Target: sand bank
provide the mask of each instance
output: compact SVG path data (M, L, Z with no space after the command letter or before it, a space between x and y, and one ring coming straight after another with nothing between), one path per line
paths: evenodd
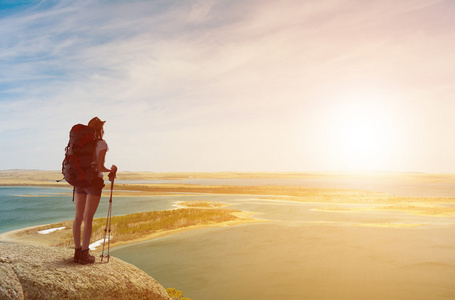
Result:
M152 172L118 172L117 177L118 180L134 180L138 181L145 180L174 180L197 179L304 179L351 180L355 179L379 181L394 181L436 183L451 183L455 182L455 174L410 173L400 172L357 172L354 171L350 172L162 172L158 173ZM39 185L48 186L62 186L69 185L65 182L58 183L55 181L63 178L62 173L58 170L53 171L33 170L0 170L0 186L5 186L9 185L16 186L23 186L28 185L35 186Z
M46 246L53 246L61 244L63 239L67 240L66 247L72 247L72 242L68 241L72 236L72 231L71 226L65 227L61 227L62 223L57 223L51 224L35 226L11 231L0 234L0 241L13 243ZM122 245L131 244L153 239L170 235L182 232L212 227L224 227L250 223L265 222L265 220L256 219L252 218L254 212L233 211L228 213L234 217L227 221L221 222L211 222L207 224L199 224L164 230L158 230L152 233L143 234L127 240L120 240L116 239L116 234L115 230L111 233L113 237L111 241L111 248ZM95 232L92 235L92 242L99 239L102 234L94 238ZM201 210L212 209L208 207L202 207ZM70 220L63 223L71 224ZM96 248L98 252L102 248ZM42 234L43 231L48 233ZM185 205L179 204L183 207ZM104 224L105 218L102 222Z

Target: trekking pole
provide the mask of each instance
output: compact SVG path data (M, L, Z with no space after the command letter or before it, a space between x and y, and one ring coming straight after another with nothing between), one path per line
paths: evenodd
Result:
M104 233L103 247L101 257L101 262L103 262L103 258L105 257L104 252L105 245L106 239L106 234L108 234L108 239L107 258L107 262L109 262L110 255L109 254L110 247L111 229L111 219L112 201L112 197L114 181L114 177L111 182L111 188L109 204L105 228Z

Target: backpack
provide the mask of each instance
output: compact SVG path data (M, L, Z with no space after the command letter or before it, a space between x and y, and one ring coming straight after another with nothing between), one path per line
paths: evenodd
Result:
M97 141L95 135L95 129L86 125L78 124L73 126L69 134L69 141L67 146L65 149L65 157L62 163L62 173L66 181L74 187L91 187L95 180L99 180L97 169L96 154L96 149Z

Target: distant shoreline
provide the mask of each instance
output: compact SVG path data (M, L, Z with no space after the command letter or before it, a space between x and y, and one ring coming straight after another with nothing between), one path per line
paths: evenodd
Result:
M406 172L365 171L328 171L326 172L119 172L117 175L117 180L174 180L197 179L325 179L329 180L338 179L347 179L396 180L411 182L455 182L455 174L449 173L444 174L432 173ZM41 186L64 187L70 186L64 181L59 183L55 181L62 179L62 171L19 170L0 170L0 186Z

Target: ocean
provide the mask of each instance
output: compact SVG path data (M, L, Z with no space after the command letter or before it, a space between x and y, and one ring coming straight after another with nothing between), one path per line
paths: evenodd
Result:
M72 189L64 188L32 187L0 187L0 233L12 230L36 225L52 223L73 218L73 210L71 199Z
M339 213L316 210L320 204L279 201L263 196L223 195L179 195L166 196L128 197L114 197L112 214L117 215L143 211L172 209L177 201L205 200L229 203L235 209L256 212L254 217L268 222L195 230L134 244L117 247L111 250L111 255L136 265L160 282L165 288L172 287L183 291L184 295L194 300L217 299L221 300L236 299L400 299L444 299L455 298L455 221L453 217L439 217L412 215L403 212L391 211L364 213ZM0 187L0 232L36 225L73 219L72 190L67 188L26 187ZM384 182L376 184L378 191L417 194L424 189L424 196L454 196L454 191L451 184L428 184L396 182L386 186ZM103 217L107 214L108 197L103 197L95 217ZM331 183L336 187L341 183Z

